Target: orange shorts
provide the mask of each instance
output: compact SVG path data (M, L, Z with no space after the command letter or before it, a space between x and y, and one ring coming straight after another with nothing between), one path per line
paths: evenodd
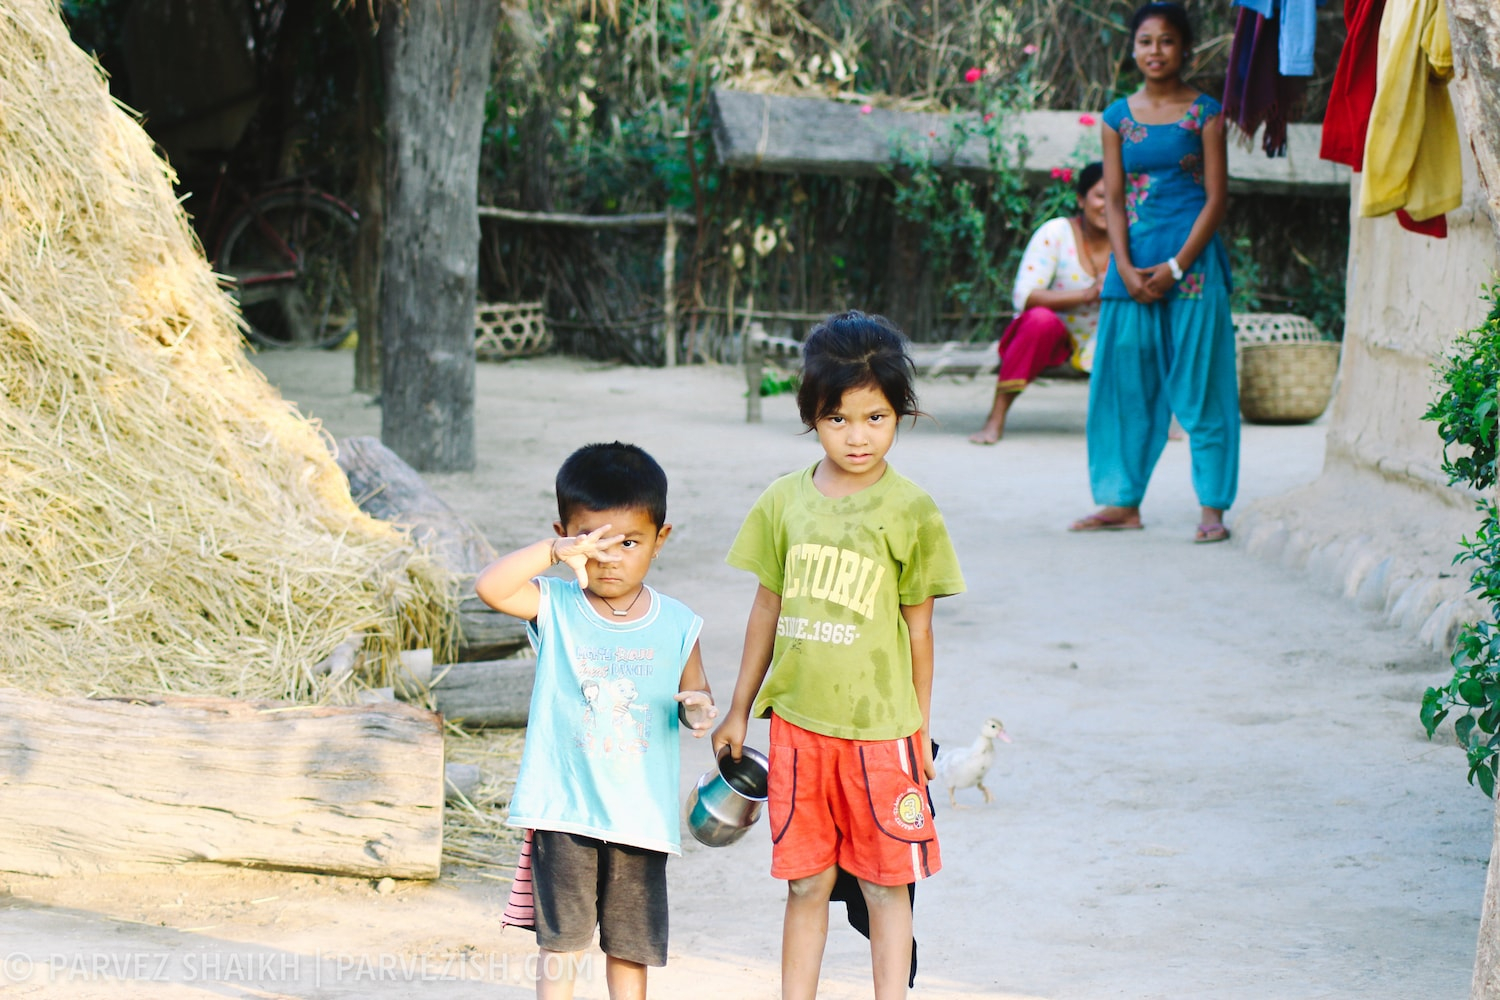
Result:
M865 882L889 886L909 884L937 872L941 866L938 841L915 735L898 740L876 741L846 740L807 731L773 714L771 723L768 813L773 843L772 877L790 880L811 876L836 865Z

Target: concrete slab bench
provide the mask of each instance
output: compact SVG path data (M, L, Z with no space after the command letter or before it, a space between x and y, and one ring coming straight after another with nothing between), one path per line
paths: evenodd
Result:
M752 423L761 421L761 401L760 390L768 365L793 372L801 367L803 344L795 339L768 335L761 324L753 322L749 325L744 353L744 363L747 391L746 421ZM985 343L951 341L933 344L912 344L910 355L918 375L929 377L943 375L964 376L995 375L999 366L998 341L994 340ZM1043 370L1039 377L1081 379L1087 376L1068 365Z

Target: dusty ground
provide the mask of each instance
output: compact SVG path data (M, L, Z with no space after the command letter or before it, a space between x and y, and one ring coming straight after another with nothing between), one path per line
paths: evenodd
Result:
M938 815L946 869L920 888L916 920L923 968L914 997L1418 1000L1467 996L1490 834L1490 803L1465 784L1460 751L1424 738L1415 713L1422 688L1443 678L1443 660L1298 576L1250 558L1235 544L1195 548L1185 445L1170 445L1145 508L1146 532L1074 537L1061 529L1089 508L1082 435L1085 389L1074 385L1038 386L1015 408L1007 441L985 450L964 441L989 402L986 382L926 383L922 402L936 419L903 433L891 460L935 495L957 541L971 591L938 604L934 735L944 743L966 743L992 713L1014 734L991 774L998 801L983 806L972 789ZM54 881L0 875L0 991L11 997L525 997L529 935L498 930L506 882L472 868L383 894L363 880L220 870ZM704 649L714 689L728 695L753 582L721 561L742 514L771 477L817 458L786 396L767 400L764 424L744 425L741 383L733 370L651 371L546 359L480 367L480 467L472 474L429 477L436 489L503 547L544 536L554 515L549 484L557 463L579 443L620 437L653 451L673 479L670 518L678 527L652 579L705 616ZM782 887L767 876L769 844L763 825L731 849L692 846L672 866L672 961L651 980L656 997L774 998ZM347 353L265 356L270 377L338 436L378 433L379 411L351 392L351 356ZM1313 480L1322 464L1322 427L1246 428L1241 502ZM866 946L836 917L825 963L825 997L868 996ZM685 744L684 782L709 764L706 744ZM602 960L586 968L580 996L603 997Z

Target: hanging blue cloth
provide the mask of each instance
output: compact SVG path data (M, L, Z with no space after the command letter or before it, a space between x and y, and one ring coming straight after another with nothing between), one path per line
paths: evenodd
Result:
M1280 0L1279 71L1281 75L1306 77L1314 75L1314 53L1316 38L1316 8L1327 0ZM1235 0L1235 5L1247 8L1269 19L1277 16L1278 0Z

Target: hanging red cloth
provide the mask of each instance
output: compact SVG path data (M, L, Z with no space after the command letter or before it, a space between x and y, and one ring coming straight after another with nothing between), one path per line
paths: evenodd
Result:
M1356 171L1362 171L1366 134L1376 90L1378 36L1385 0L1345 0L1344 9L1346 36L1330 90L1321 139L1321 158L1349 165Z
M1441 239L1447 237L1446 215L1440 214L1428 219L1419 221L1412 218L1405 209L1398 209L1395 214L1398 222L1402 228L1417 234Z

